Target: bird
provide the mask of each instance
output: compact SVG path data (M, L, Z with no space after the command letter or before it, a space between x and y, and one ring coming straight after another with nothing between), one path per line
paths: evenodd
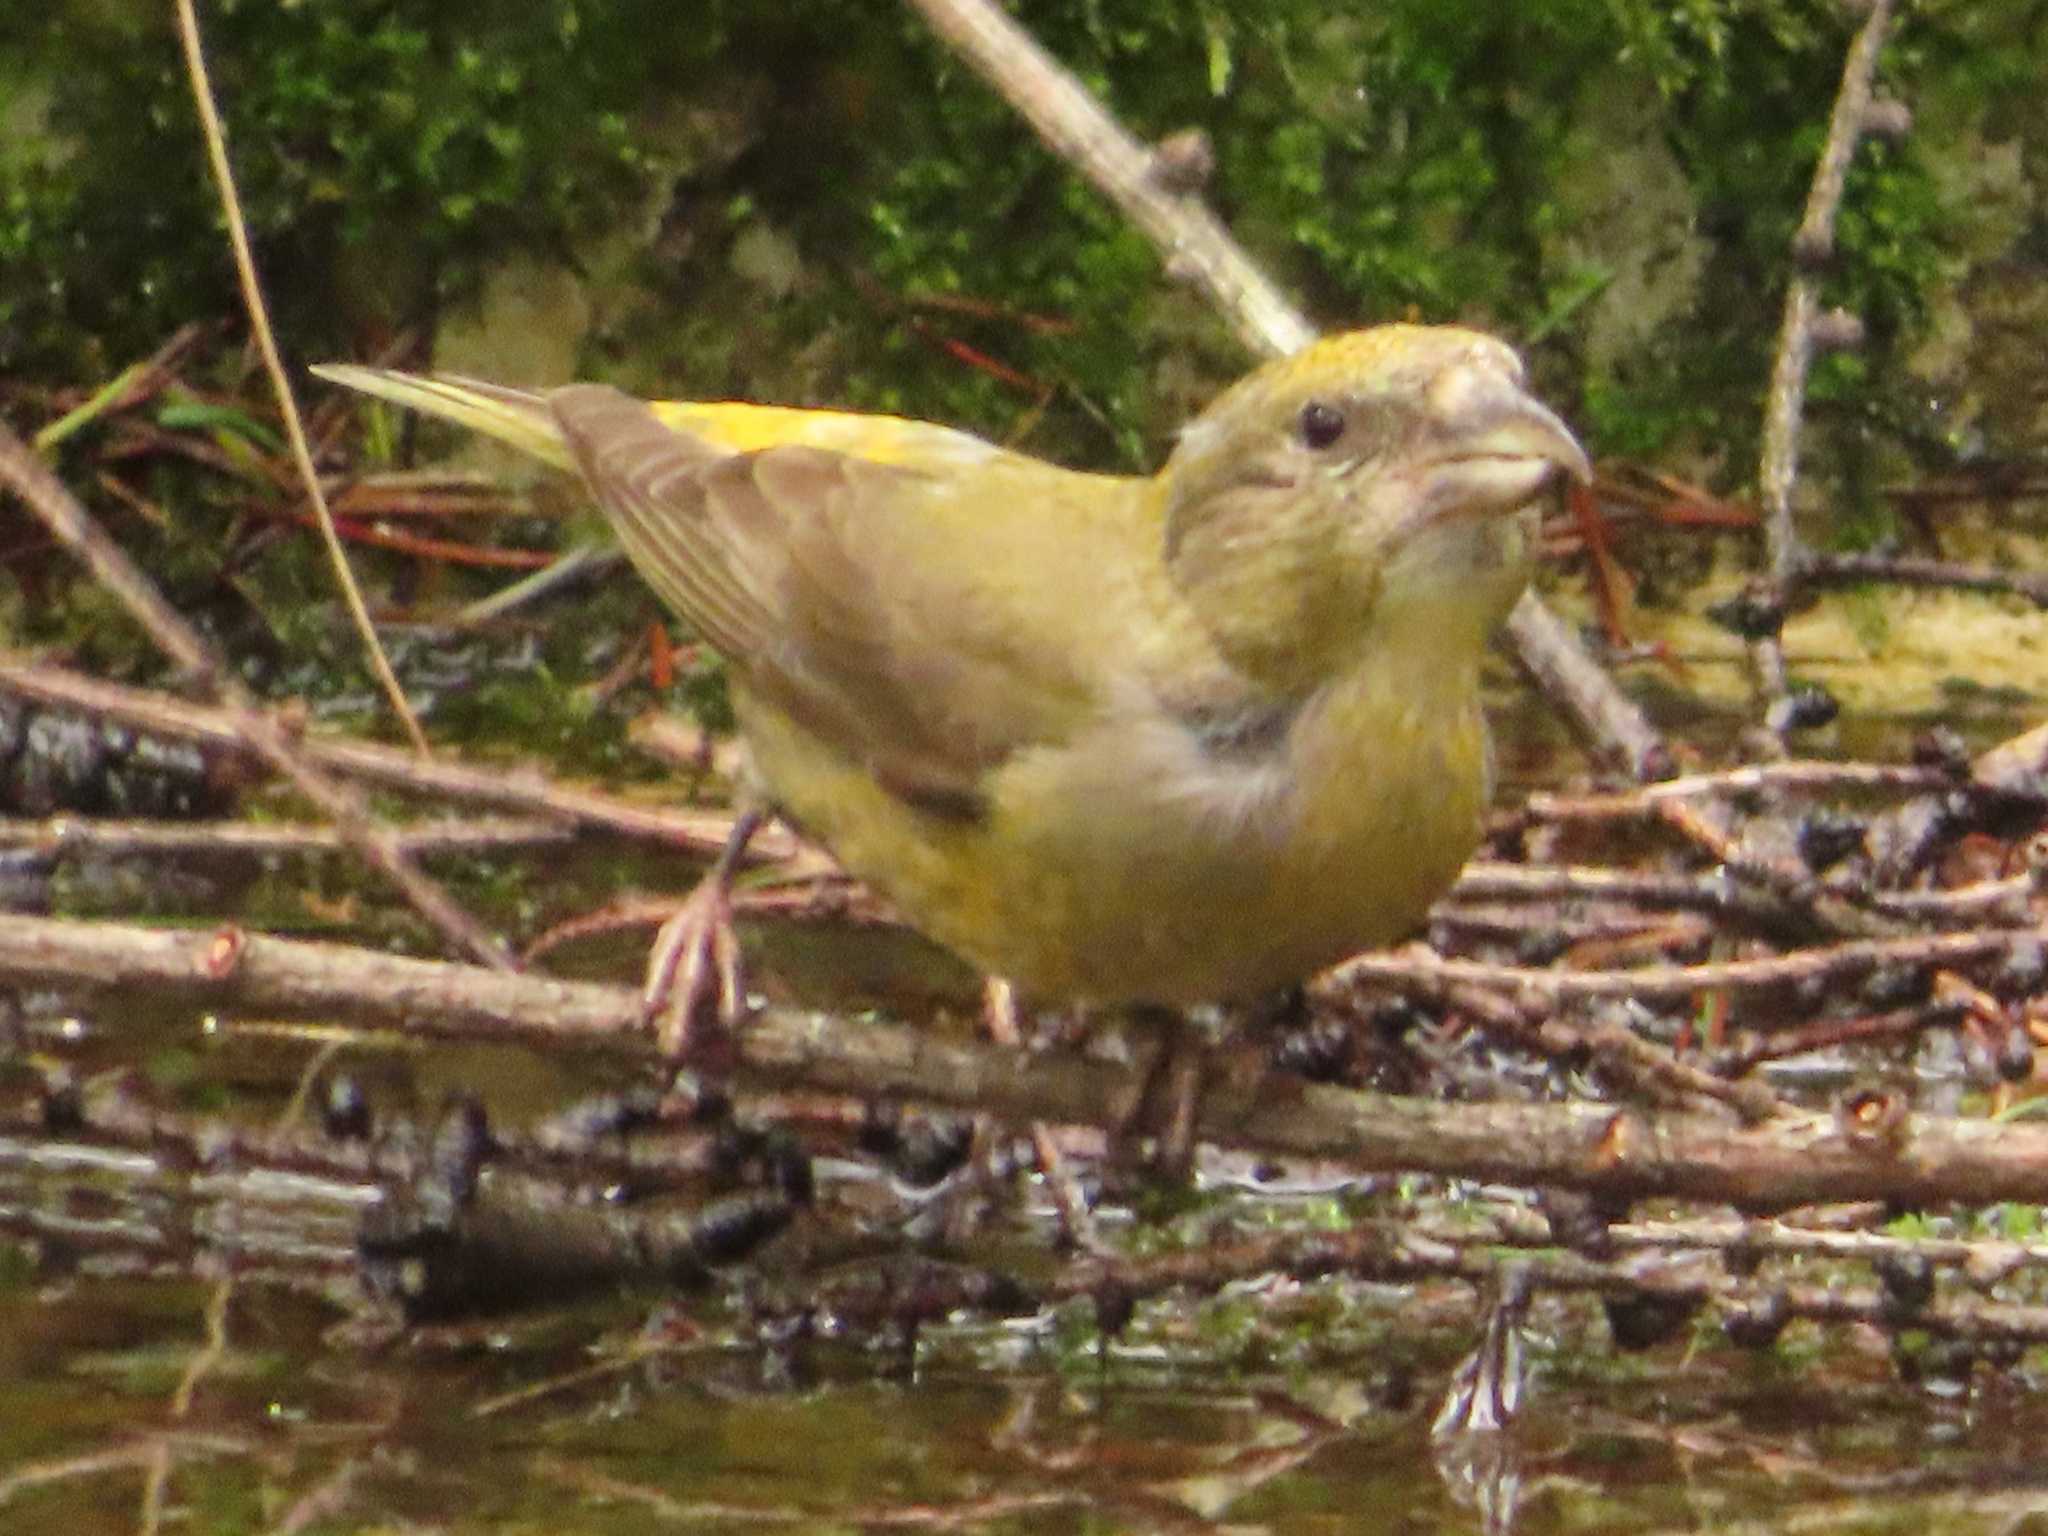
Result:
M1485 641L1530 580L1534 518L1565 483L1590 479L1589 459L1563 421L1530 392L1518 354L1492 335L1456 326L1392 324L1329 335L1252 371L1188 421L1156 474L1116 475L1069 469L938 424L883 415L730 402L642 401L599 383L535 390L347 365L316 368L326 380L475 429L580 478L642 577L725 661L753 799L738 841L770 810L825 847L924 934L1034 999L1175 1008L1263 996L1412 930L1478 845L1493 777L1479 684ZM739 853L730 845L678 932L701 960Z

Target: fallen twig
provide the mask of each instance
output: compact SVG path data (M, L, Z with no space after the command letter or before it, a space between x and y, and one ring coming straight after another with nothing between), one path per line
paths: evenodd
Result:
M239 744L270 764L334 822L355 849L458 949L492 966L510 966L509 952L435 882L426 877L374 819L359 794L313 763L292 735L239 684L203 637L165 601L153 584L91 517L43 462L11 432L0 425L0 482L11 487L63 545L85 562L96 578L125 604L169 658L223 705L219 712Z
M732 819L727 812L678 810L636 805L613 796L557 784L534 768L487 767L439 759L427 760L371 742L304 735L295 739L297 750L321 769L392 789L520 812L563 818L584 827L657 842L698 856L713 857L724 847ZM36 702L103 715L141 729L230 749L249 750L231 711L189 703L166 694L100 681L80 674L0 655L0 689ZM748 846L748 863L789 863L793 873L805 867L798 840L774 824L763 827Z
M2048 1130L2017 1124L1953 1121L1873 1110L1865 1099L1841 1113L1787 1114L1736 1132L1718 1118L1662 1113L1653 1126L1629 1110L1606 1104L1446 1104L1324 1087L1270 1071L1248 1079L1210 1084L1201 1097L1195 1129L1200 1140L1372 1170L1422 1171L1493 1182L1581 1189L1618 1201L1659 1195L1732 1203L1750 1211L1862 1198L1917 1204L2014 1200L2048 1203ZM288 1012L359 1027L655 1055L631 989L545 979L224 930L178 931L0 915L0 976L68 987L139 986L201 1006ZM733 1040L735 1068L743 1084L926 1102L1053 1123L1120 1127L1145 1086L1140 1068L1060 1053L1034 1055L1023 1071L1016 1052L844 1017L768 1008L753 1015ZM1431 970L1375 957L1349 966L1362 976L1391 965L1397 979L1430 980ZM1498 968L1439 963L1437 980L1496 981ZM1928 946L1952 951L1972 942L1993 953L2014 935L1944 936ZM1681 968L1689 987L1705 972L1725 986L1743 964ZM1842 945L1863 965L1887 945ZM1608 990L1626 990L1633 978L1611 975ZM1782 962L1746 962L1750 973Z

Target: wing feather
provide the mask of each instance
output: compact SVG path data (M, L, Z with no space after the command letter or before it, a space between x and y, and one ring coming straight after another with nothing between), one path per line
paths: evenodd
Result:
M904 559L903 509L947 494L947 477L801 444L728 454L664 423L643 404L603 386L577 385L547 397L572 455L642 574L738 669L743 683L821 738L869 765L883 784L916 803L957 813L976 804L986 771L1043 732L1048 713L1039 694L1076 692L1072 680L1032 678L999 654L1002 617L990 614L965 573L956 583L931 563Z

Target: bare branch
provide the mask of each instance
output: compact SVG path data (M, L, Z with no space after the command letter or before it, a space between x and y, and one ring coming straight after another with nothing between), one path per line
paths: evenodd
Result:
M1251 351L1266 356L1290 354L1314 339L1315 329L1230 237L1221 224L1170 169L1180 157L1147 151L1021 27L988 0L910 0L935 31L967 59L1057 152L1106 194L1156 244L1171 276L1199 285ZM1506 625L1522 663L1541 689L1598 747L1620 761L1638 779L1662 777L1672 771L1671 758L1645 716L1586 653L1568 629L1531 590L1518 603Z
M1834 1113L1792 1113L1734 1132L1718 1117L1665 1113L1653 1126L1629 1110L1606 1104L1445 1104L1317 1086L1273 1072L1211 1086L1202 1094L1195 1131L1201 1140L1366 1169L1430 1172L1485 1181L1585 1190L1622 1201L1658 1195L1729 1203L1754 1211L1852 1199L2048 1203L2048 1130L2019 1124L1944 1121L1858 1102ZM0 977L77 987L132 986L203 1005L278 1011L426 1035L588 1046L654 1056L633 990L536 978L237 931L176 931L0 915ZM1033 1056L1023 1072L1016 1052L844 1017L768 1008L753 1015L734 1040L738 1078L749 1085L923 1101L1049 1123L1119 1127L1144 1086L1141 1068L1058 1053ZM1989 935L1977 942L1992 950L2012 935ZM1949 936L1940 943L1951 951L1972 936Z

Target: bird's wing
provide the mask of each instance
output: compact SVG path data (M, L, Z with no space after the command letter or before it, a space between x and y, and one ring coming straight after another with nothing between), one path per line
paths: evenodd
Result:
M885 787L937 813L977 814L986 774L1013 752L1069 729L1091 688L1061 635L1043 633L1046 583L1020 580L1002 545L1021 509L962 505L964 497L997 501L985 463L890 463L801 443L733 453L666 424L647 405L603 386L577 385L546 397L570 452L644 577L737 668L743 684L814 734L870 767ZM1002 473L1061 475L951 433Z
M425 376L348 364L318 364L309 370L317 377L422 413L445 419L505 443L557 469L574 472L574 466L543 394L452 375Z

